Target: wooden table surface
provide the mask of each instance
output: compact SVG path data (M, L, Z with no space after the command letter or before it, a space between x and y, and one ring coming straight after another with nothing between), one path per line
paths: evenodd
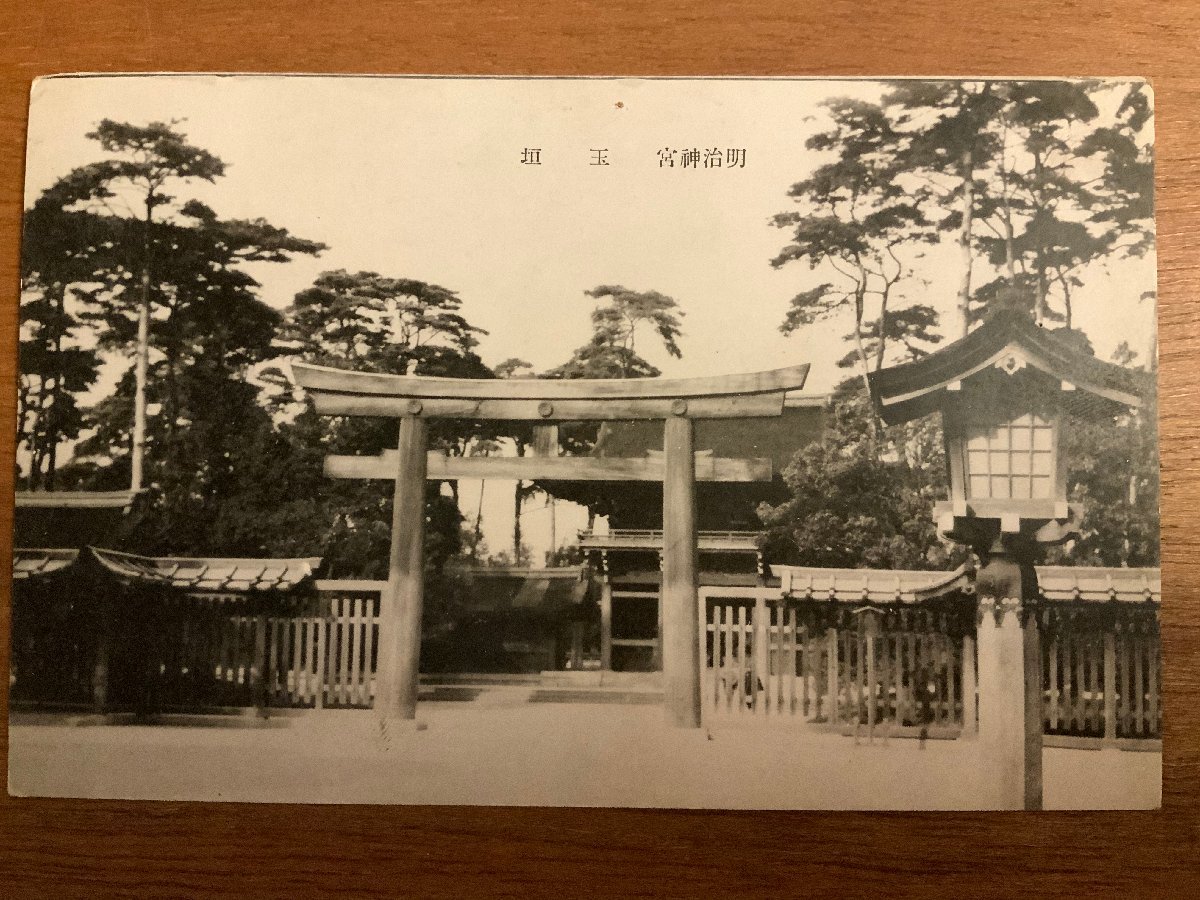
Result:
M1200 702L1200 543L1195 539L1200 422L1195 359L1200 351L1200 160L1195 149L1200 108L1200 7L1195 0L1116 2L786 0L782 2L494 2L283 2L279 0L0 0L0 401L2 454L12 454L18 246L27 97L31 78L47 73L77 71L232 71L529 74L996 75L1135 75L1153 79L1157 109L1164 569L1163 639L1165 659L1164 810L1155 813L921 814L730 813L615 810L327 807L0 800L0 894L11 896L146 894L335 894L615 896L841 894L1007 894L1036 890L1051 894L1193 894L1200 838ZM7 666L8 603L4 603L0 646ZM0 534L9 541L11 515L5 508Z

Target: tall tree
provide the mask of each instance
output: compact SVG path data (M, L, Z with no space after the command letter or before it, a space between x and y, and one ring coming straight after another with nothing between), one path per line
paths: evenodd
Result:
M798 451L782 476L792 496L780 505L763 505L758 511L766 530L766 549L771 559L809 566L944 569L960 562L966 553L948 548L939 540L932 514L933 503L948 494L940 429L932 418L887 429L888 442L902 451L885 457L875 452L875 418L869 401L858 388L856 379L839 384L833 397L823 440Z
M681 358L682 320L685 314L676 299L656 291L636 292L619 285L600 285L584 294L589 297L607 301L594 309L591 315L592 336L588 343L575 350L567 362L544 373L541 377L559 379L596 379L658 377L662 372L639 354L636 340L640 332L649 332L657 337L666 353L675 358ZM572 500L588 508L588 528L592 527L596 516L609 506L608 489L597 482L575 482L568 485L560 482L555 487L555 496ZM560 427L560 444L568 455L584 455L598 450L603 432L596 423L571 423Z
M1073 288L1079 286L1078 270L1108 252L1109 243L1101 232L1084 222L1091 199L1080 165L1079 149L1088 125L1100 113L1092 97L1095 84L1081 81L1034 81L1007 83L1003 91L1005 102L995 116L1007 149L994 166L992 191L984 203L986 224L998 218L1002 227L993 229L993 237L982 238L980 243L1009 284L1031 295L1034 315L1039 322L1062 321L1071 328ZM1062 311L1053 308L1050 302L1051 287L1058 287Z
M434 284L376 273L339 270L321 273L312 286L299 292L285 313L278 343L291 354L322 365L396 374L409 373L465 378L495 377L474 351L483 332L461 315L461 300L454 291ZM323 481L315 495L320 507L320 533L312 536L337 571L363 577L381 574L386 563L391 500L389 491L377 482ZM395 445L395 421L353 418L329 420L318 416L306 405L297 407L276 403L281 434L302 446L320 448L321 453L373 453ZM428 566L431 579L441 579L441 564L462 546L462 519L455 497L444 497L432 482L426 496ZM498 433L497 428L478 424L439 420L430 431L431 444L463 456L483 449Z
M676 300L657 291L634 291L620 285L602 285L585 292L586 296L603 301L591 314L592 336L588 343L577 349L568 362L546 373L547 378L610 378L655 377L662 373L637 353L636 344L639 334L647 330L657 335L667 353L676 359L683 355L677 341L682 335L682 313Z
M246 466L242 447L261 446L273 424L258 402L258 389L246 376L250 369L284 352L274 341L282 316L257 297L258 284L243 268L244 262L283 261L300 252L315 252L319 247L260 221L221 221L206 208L193 203L180 212L177 221L159 223L156 236L168 250L155 263L154 309L149 337L155 351L147 371L146 402L157 412L146 423L145 489L147 496L136 521L135 535L145 546L172 552L217 552L222 531L216 524L247 486L236 466ZM127 371L112 394L89 411L88 423L95 431L77 445L72 474L83 487L118 487L131 466L130 414L137 388L135 373ZM136 340L136 311L122 303L122 267L106 267L85 292L93 309L97 338L102 348L122 350Z
M61 443L78 437L83 427L83 415L77 396L94 384L99 374L100 358L89 333L88 310L78 288L94 278L94 265L88 248L106 242L110 236L104 222L82 213L67 213L53 203L39 203L26 212L22 245L17 433L18 447L28 455L27 489L55 489L58 460Z
M1091 213L1094 220L1109 225L1122 240L1113 244L1116 251L1136 256L1145 255L1154 245L1154 204L1153 185L1154 167L1152 121L1153 113L1149 87L1144 81L1111 85L1107 90L1119 92L1119 99L1111 123L1097 128L1084 138L1078 150L1079 156L1099 160L1104 168L1089 185L1092 191Z
M143 326L141 297L130 297L129 238L139 239L140 224L113 218L103 220L125 233L94 253L95 276L77 292L87 299L99 348L124 354L146 346L156 351L142 373L135 367L132 379L122 379L115 394L100 404L92 416L98 432L80 448L127 466L130 473L137 463L137 453L123 454L121 448L137 445L129 429L137 430L139 418L128 411L153 403L160 412L156 423L142 422L141 446L160 447L157 460L143 455L142 487L153 485L150 475L167 471L178 462L173 455L196 418L189 406L209 400L194 389L203 377L210 377L216 385L239 381L247 368L281 352L272 346L280 315L257 297L258 282L245 271L245 263L286 261L297 254L316 254L324 246L296 237L261 220L220 220L204 205L192 201L180 208L172 221L155 224L155 237L160 250L153 263L152 313L147 331Z
M1117 247L1096 212L1111 205L1120 174L1108 185L1084 162L1087 155L1120 156L1137 142L1123 142L1121 128L1093 127L1112 85L1102 82L1062 81L899 82L884 96L883 105L899 136L897 159L906 182L924 185L923 206L943 231L955 231L961 259L955 334L962 335L985 315L988 302L1002 294L1024 293L1038 321L1072 323L1074 290L1082 285L1081 274L1088 265L1110 256ZM973 276L982 261L993 273L979 281ZM1130 123L1139 127L1135 100L1126 110Z
M312 286L298 293L289 312L286 336L306 358L328 365L353 367L373 371L403 373L415 362L424 374L441 374L444 367L459 368L475 359L473 352L483 331L467 322L460 312L461 300L453 290L412 279L384 276L374 272L350 273L344 270L321 272ZM475 378L485 374L481 364L471 362L476 368Z
M960 259L960 276L956 298L955 336L966 335L969 326L976 225L980 172L994 161L1000 147L989 127L1002 101L993 82L941 81L897 81L883 99L883 105L898 134L893 146L898 169L923 183L922 195L939 207L953 210L938 220L939 230L955 232Z
M793 262L804 262L820 281L793 297L780 330L786 334L848 309L854 326L850 334L865 391L868 372L883 365L889 340L900 326L917 318L893 315L892 302L896 285L912 271L902 254L902 245L936 239L915 197L898 181L899 171L895 149L899 138L880 105L860 100L840 98L825 103L834 125L807 140L808 149L837 153L834 159L817 167L808 178L794 184L788 192L799 208L773 217L774 226L791 230L790 241L770 263L776 269Z
M137 490L143 486L146 437L146 404L152 297L155 288L153 268L157 258L171 252L160 244L154 224L168 217L175 199L169 191L175 183L197 180L212 182L225 172L225 164L212 153L188 143L185 135L176 129L177 123L154 122L143 126L103 119L88 137L98 142L109 158L75 170L57 186L69 200L72 194L77 205L101 207L110 214L136 219L141 223L139 244L126 247L128 270L137 277L134 415L131 464L131 488Z

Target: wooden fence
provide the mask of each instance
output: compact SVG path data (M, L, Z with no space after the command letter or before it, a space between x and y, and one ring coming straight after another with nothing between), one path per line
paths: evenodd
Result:
M1063 603L1048 605L1041 610L1045 734L1049 735L1094 738L1108 743L1160 739L1162 726L1160 633L1157 607L1149 604Z
M705 714L717 720L733 718L817 723L841 730L888 725L893 734L902 729L923 729L928 733L958 733L966 719L974 722L973 605L960 603L928 607L856 609L848 604L780 598L777 590L754 588L716 588L702 591L701 608L704 669L702 687Z
M217 691L222 705L259 705L275 708L366 708L372 704L378 644L379 582L323 582L316 601L290 615L229 616L223 620L220 648L215 658L215 675L223 689Z
M270 707L365 708L371 705L374 694L374 674L377 664L379 591L333 589L323 593L321 614L266 619L266 705Z
M950 737L974 730L977 719L975 604L972 597L927 605L854 607L853 603L783 599L776 588L702 588L700 606L703 710L709 721L750 720L818 724L849 733L878 730L883 734L919 734ZM1161 658L1157 605L1127 603L1051 602L1040 607L1044 727L1049 742L1073 746L1121 745L1161 739Z
M381 582L321 581L316 595L284 598L240 594L128 593L107 598L89 597L68 602L30 592L15 600L11 695L16 704L41 707L90 705L102 693L109 708L147 711L233 707L315 708L370 707L373 698Z
M280 602L229 595L156 594L143 597L64 599L59 591L27 592L14 600L11 699L16 705L83 706L93 702L101 682L110 707L161 710L215 707L364 708L373 703L381 582L319 581L316 595ZM953 736L973 729L977 715L974 600L967 598L933 605L856 608L854 603L787 599L766 587L706 587L700 597L703 712L707 719L809 723L840 730ZM1049 744L1133 746L1162 738L1161 659L1157 604L1065 601L1043 604L1040 610L1045 733Z

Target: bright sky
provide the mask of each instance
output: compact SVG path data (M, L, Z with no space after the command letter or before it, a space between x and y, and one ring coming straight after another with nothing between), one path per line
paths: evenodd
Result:
M490 365L516 355L543 369L559 364L587 339L592 300L582 292L604 282L669 294L686 310L682 360L671 360L650 344L638 349L669 376L734 373L812 362L808 392L824 393L847 374L833 365L846 350L847 319L786 338L777 331L791 296L811 284L811 273L796 264L774 271L768 263L788 237L767 220L791 205L785 191L821 161L803 143L826 123L818 102L837 95L874 96L879 90L872 82L801 80L466 79L203 76L101 77L43 79L34 85L27 162L26 204L73 167L102 158L100 147L84 135L103 117L136 123L177 120L192 142L219 155L229 168L216 185L193 185L179 191L207 202L223 217L258 217L331 247L322 257L255 269L266 302L282 308L322 270L364 269L434 282L460 292L466 319L488 331L479 352ZM1153 260L1089 272L1076 300L1077 320L1105 359L1121 339L1142 351L1151 341L1153 308L1137 299L1155 286ZM900 285L901 300L951 310L957 278L956 255L948 247L921 260L917 276ZM660 149L745 149L744 169L659 168ZM499 550L511 528L511 488L488 487L489 545ZM541 166L521 165L524 148L540 148ZM595 149L606 149L609 166L589 166ZM474 509L467 484L463 507Z

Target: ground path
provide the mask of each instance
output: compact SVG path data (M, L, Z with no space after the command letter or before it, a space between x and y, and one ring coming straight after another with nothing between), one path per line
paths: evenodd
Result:
M990 806L989 780L978 764L978 743L972 740L918 742L910 739L856 743L840 735L753 723L697 731L668 728L660 706L642 704L528 703L528 692L491 691L477 702L423 702L419 713L426 728L393 730L386 745L380 740L370 711L330 711L274 720L266 727L93 726L13 723L10 727L10 792L23 795L192 800L387 803L769 808L958 809ZM1046 808L1146 808L1160 805L1161 753L1047 748L1044 752Z

